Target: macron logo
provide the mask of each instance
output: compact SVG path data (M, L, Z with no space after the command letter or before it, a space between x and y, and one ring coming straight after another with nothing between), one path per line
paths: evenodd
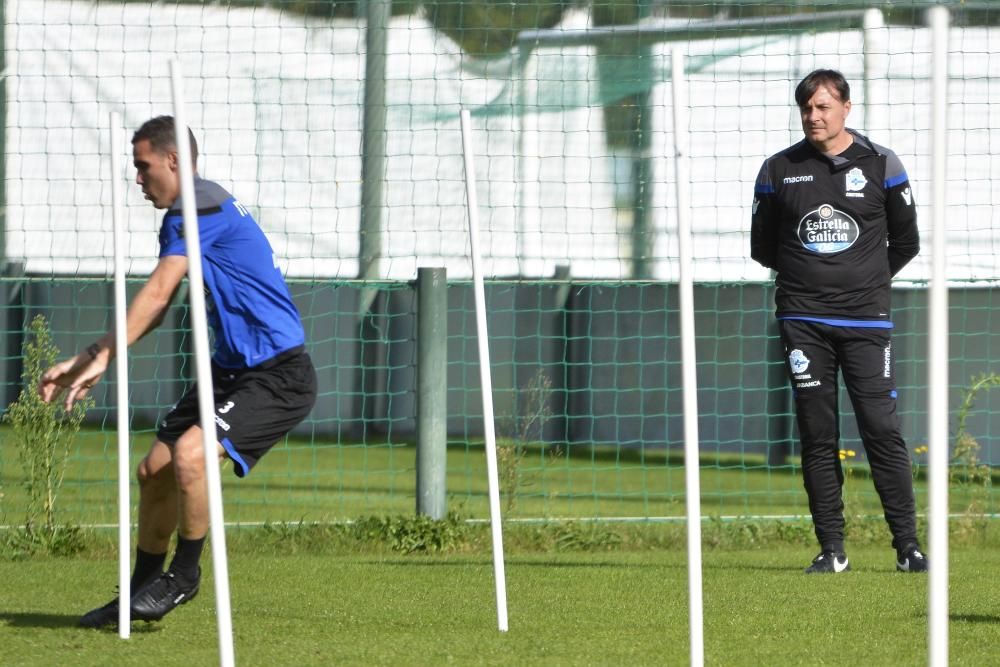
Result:
M805 175L801 176L796 176L786 177L782 180L784 184L793 184L805 182L812 182L814 179L813 175Z

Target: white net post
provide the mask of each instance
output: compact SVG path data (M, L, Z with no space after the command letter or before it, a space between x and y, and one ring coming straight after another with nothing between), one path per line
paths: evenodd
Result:
M203 282L202 261L194 188L190 146L188 140L188 127L184 117L183 81L180 63L176 60L170 60L176 139L181 185L183 224L188 261L188 278L197 379L200 422L202 430L209 503L213 569L215 585L220 663L223 667L232 667L234 660L229 583L216 429L210 356Z
M689 598L690 664L694 667L700 667L704 663L700 487L700 466L694 313L692 250L689 189L690 181L688 166L689 150L688 122L687 118L688 104L684 66L685 58L680 46L671 49L671 76L675 154L675 166L677 229L679 256L679 304L680 308L685 462Z
M124 195L122 185L123 174L122 153L122 124L118 112L111 112L109 117L111 186L114 259L114 308L117 390L118 509L119 573L119 636L126 640L130 635L130 605L124 601L131 600L130 576L131 534L130 495L129 415L128 398L127 330L126 319L127 309L125 275Z
M490 366L483 275L479 239L478 200L476 190L471 121L469 111L463 109L460 114L466 186L475 305L483 410L484 435L487 464L490 514L492 535L498 629L503 632L508 631L506 591L502 537L502 522L499 497L498 469Z
M949 14L946 8L938 6L928 10L928 21L932 34L932 88L929 92L932 102L932 269L929 299L928 453L929 463L929 580L928 642L929 664L935 667L948 665L948 480L949 448L948 436L949 345L946 213L947 146L948 46Z

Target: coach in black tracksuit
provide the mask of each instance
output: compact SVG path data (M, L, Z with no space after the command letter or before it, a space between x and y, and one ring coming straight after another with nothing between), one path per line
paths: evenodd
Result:
M899 571L926 571L927 564L917 538L910 456L900 430L890 334L890 281L920 250L913 198L906 173L897 155L844 126L851 105L849 87L842 75L834 70L815 70L794 91L806 139L765 160L756 182L751 233L751 257L776 272L776 311L793 389L801 442L804 483L821 552L805 572L841 572L850 568L844 551L843 474L839 454L838 368L849 394L896 551Z

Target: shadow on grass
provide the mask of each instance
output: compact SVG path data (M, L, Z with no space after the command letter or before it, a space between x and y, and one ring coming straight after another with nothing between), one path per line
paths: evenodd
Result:
M958 621L970 623L1000 624L1000 615L970 614L952 614L949 618L953 621Z
M571 568L596 568L609 567L631 569L686 569L686 564L633 563L616 560L603 560L568 562L564 561L548 562L536 560L521 560L515 557L505 559L505 566L519 568L537 568L548 569ZM360 561L372 565L384 565L410 568L423 567L462 566L481 566L485 568L492 566L492 560L487 558L479 559L450 559L438 561L428 560L417 560L420 556L416 556L411 559L389 559ZM582 555L586 556L586 552L559 552L560 556L575 555Z
M40 612L0 612L0 622L14 628L29 628L62 629L68 628L81 629L79 625L80 614L59 614ZM131 633L144 633L159 632L160 626L156 624L137 621L133 621L131 628ZM103 633L117 633L117 623L103 628L89 631Z
M72 627L77 627L80 616L76 614L56 614L37 612L14 613L10 612L0 612L0 621L4 622L11 627L32 628L47 628L54 629Z
M740 564L738 565L726 564L713 564L703 563L703 570L724 570L729 571L733 570L746 571L779 572L792 572L803 573L804 567L797 566L775 565Z

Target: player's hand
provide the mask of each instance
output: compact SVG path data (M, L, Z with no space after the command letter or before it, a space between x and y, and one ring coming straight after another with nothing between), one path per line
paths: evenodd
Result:
M43 401L47 403L51 402L65 391L64 408L68 411L72 409L73 403L86 397L93 386L100 380L107 368L108 362L107 355L101 354L92 356L89 351L83 351L72 358L54 365L43 374L39 384L38 391Z

